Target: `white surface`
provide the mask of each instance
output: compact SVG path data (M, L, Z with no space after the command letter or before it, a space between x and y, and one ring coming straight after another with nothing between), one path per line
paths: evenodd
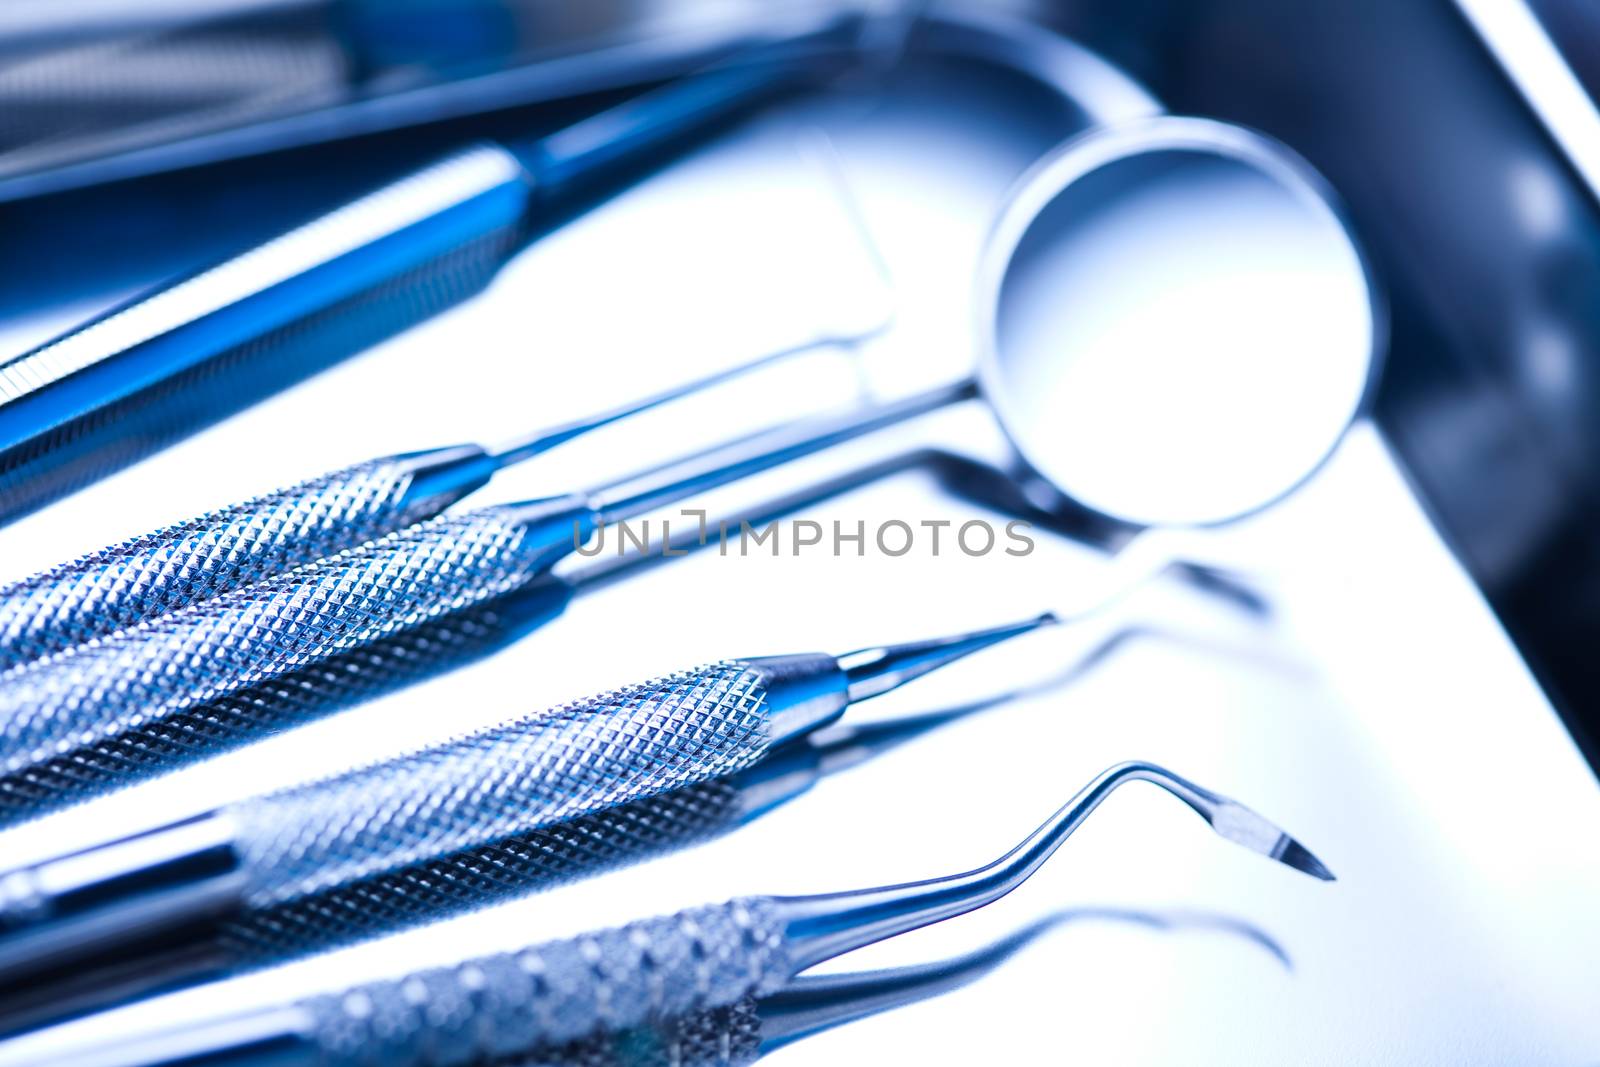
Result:
M756 823L700 848L516 903L232 983L182 993L95 1024L99 1037L209 1006L237 1007L736 894L844 889L964 870L1001 854L1102 767L1125 758L1153 759L1250 805L1300 836L1341 878L1323 885L1222 842L1172 800L1139 785L1115 796L1028 885L995 906L839 960L830 970L927 961L985 944L1052 910L1084 904L1211 912L1252 923L1283 945L1292 971L1251 942L1216 931L1091 922L1064 926L970 988L799 1041L770 1062L1577 1063L1600 1045L1591 992L1599 985L1600 791L1490 613L1421 514L1375 432L1362 426L1314 483L1280 507L1195 548L1248 567L1274 588L1279 624L1263 630L1164 584L1127 601L1120 621L1150 627L1065 684L952 724L817 787ZM0 534L5 576L362 455L505 433L652 388L730 358L792 312L795 278L775 279L768 302L725 289L774 262L772 244L713 224L751 174L735 152L672 173L538 246L479 300ZM487 662L133 791L8 833L0 849L13 862L163 813L176 814L615 684L721 656L853 647L1028 616L1093 578L1103 561L1087 548L1042 537L1033 556L906 555L688 556L572 606L563 618ZM838 148L895 281L902 321L867 357L869 377L942 379L965 358L964 280L995 198L1028 153L970 118L1006 101L961 86L962 113L938 112L924 86L878 114L837 117ZM934 709L1056 673L1121 626L1113 617L1081 630L1041 634L860 709L855 722ZM718 499L749 499L930 440L998 459L1002 442L981 408L958 408ZM520 470L482 495L484 501L525 497L544 482L617 468L709 428L683 419L621 435L538 472ZM814 508L819 521L965 519L979 513L910 473ZM746 418L846 397L856 380L837 359L817 358L741 406ZM65 1035L42 1033L9 1050L23 1061L59 1063ZM699 241L669 248L672 226ZM557 391L546 375L568 359ZM433 382L443 358L455 376Z

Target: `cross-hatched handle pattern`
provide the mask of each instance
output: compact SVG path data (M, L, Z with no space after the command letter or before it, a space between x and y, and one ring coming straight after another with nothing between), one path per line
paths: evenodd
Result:
M728 778L718 778L615 807L476 848L460 851L265 908L246 909L225 921L215 934L216 945L230 970L242 970L357 942L421 922L429 922L501 901L540 892L708 840L738 826L744 813L742 790Z
M746 1067L761 1058L762 1029L757 1000L749 996L734 1003L644 1026L598 1033L594 1036L503 1060L498 1067Z
M116 544L0 588L0 671L65 649L359 545L423 518L429 502L406 502L411 471L393 458L366 462Z
M559 552L547 539L531 536L519 510L508 506L445 516L412 526L358 548L168 614L0 675L0 772L9 773L150 724L425 621L508 592L542 572Z
M564 582L540 580L507 594L393 634L141 727L126 729L100 743L77 746L66 755L30 764L14 774L0 774L0 829L199 760L464 666L505 646L562 611L571 590Z
M778 989L791 977L784 926L769 898L745 898L568 939L557 940L302 1001L310 1019L309 1035L324 1067L454 1067L501 1059L740 1002Z
M312 784L237 803L228 809L245 864L247 904L263 908L383 872L489 843L723 775L754 763L768 749L768 718L761 673L738 661L725 661L562 706Z

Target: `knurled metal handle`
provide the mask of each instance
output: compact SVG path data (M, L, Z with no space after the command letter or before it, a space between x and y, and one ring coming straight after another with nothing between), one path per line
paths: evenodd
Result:
M768 898L745 898L567 939L558 940L361 986L300 1002L309 1019L308 1037L325 1067L454 1067L502 1058L679 1016L690 1015L775 991L791 977L783 925Z
M504 506L445 516L412 526L348 552L190 606L0 675L0 772L8 774L163 719L434 618L508 592L540 574L558 553L547 537L531 536L523 510Z
M0 829L196 761L457 668L497 650L562 611L572 587L554 579L540 582L346 651L140 727L126 729L98 743L78 746L58 757L31 764L12 774L0 774Z
M644 1026L604 1032L560 1046L546 1047L502 1061L501 1067L746 1067L761 1058L762 1027L757 1000L749 996L735 1003Z
M244 864L246 904L262 907L672 790L726 774L754 763L768 748L768 717L761 674L740 661L724 661L565 705L439 745L308 785L237 803L228 809Z
M229 971L251 968L360 941L406 927L549 889L707 840L739 826L744 814L744 792L727 777L702 782L474 848L450 854L264 908L246 909L222 923L214 938Z
M412 471L395 457L369 461L113 545L0 588L0 671L213 597L350 548L416 521L427 509L405 499Z
M747 795L734 776L689 786L485 846L460 852L263 909L242 909L139 953L139 967L129 968L127 954L112 954L74 968L68 981L6 981L0 991L0 1026L11 1032L208 981L223 979L544 891L704 842L744 824ZM8 882L0 878L0 914L25 902L7 898Z

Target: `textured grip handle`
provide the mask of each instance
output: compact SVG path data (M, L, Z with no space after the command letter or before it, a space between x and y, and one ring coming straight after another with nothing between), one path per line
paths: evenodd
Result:
M444 516L400 531L354 550L197 604L7 672L0 680L0 770L9 773L161 720L449 612L484 601L518 587L546 568L563 546L530 531L524 510L508 507Z
M474 847L726 774L755 762L768 748L768 719L761 673L736 660L677 674L563 706L313 784L238 803L229 809L245 864L247 903L260 908L442 855Z
M0 588L0 671L256 582L267 576L353 548L423 517L417 504L405 501L412 472L395 458L370 461L119 543Z
M536 893L702 842L741 826L747 813L744 790L730 778L701 783L485 846L422 863L264 909L242 909L213 925L203 924L185 936L170 936L137 952L138 966L130 967L127 952L74 962L67 975L0 977L0 1030L9 1033L208 981L214 981ZM6 910L5 884L0 881L0 911Z
M717 1007L655 1024L602 1033L559 1046L546 1047L504 1061L501 1067L746 1067L761 1058L762 1029L757 1000L748 996L731 1005Z
M404 630L141 727L127 729L100 742L78 746L67 753L0 776L0 829L238 746L267 735L456 669L499 649L561 613L572 589L560 580L540 581L511 593Z
M738 826L744 814L743 792L726 777L699 783L475 848L451 854L265 908L245 910L223 923L216 934L217 946L229 970L241 970L356 942L399 929L548 889L702 842Z
M702 1012L776 990L791 976L783 925L766 898L746 898L426 971L301 1002L310 1019L309 1037L326 1067L452 1067L521 1054L659 1020Z

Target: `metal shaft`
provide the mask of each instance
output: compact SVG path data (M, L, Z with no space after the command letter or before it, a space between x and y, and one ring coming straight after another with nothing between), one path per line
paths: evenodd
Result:
M261 909L435 858L527 833L750 767L775 745L835 719L851 701L851 676L836 656L806 654L722 661L559 707L324 780L232 804L196 822L160 828L0 877L0 976L17 975L51 964L62 944L76 952L81 931L105 927L104 916L115 913L125 931L142 931L172 921L168 900L198 892L244 908ZM940 643L939 663L946 663L1040 625L1037 621ZM889 669L907 657L920 668L899 677L902 682L933 669L925 642L874 650L872 657ZM204 838L210 863L148 862L149 856L191 855L195 839ZM97 934L101 943L114 943L121 934L115 929ZM66 895L51 888L64 883L76 887ZM892 688L879 684L866 697Z
M739 774L708 780L476 847L442 855L268 907L242 909L220 916L201 915L190 929L166 931L155 944L132 944L84 958L61 958L0 983L0 1035L127 1002L135 998L275 964L548 889L686 848L733 830L806 793L820 778L853 768L954 720L985 709L988 702L884 723L870 724L785 746Z
M79 748L106 744L124 733L170 719L238 692L464 609L492 601L532 581L589 538L618 498L603 491L448 514L400 530L354 549L165 614L0 674L0 775L13 775ZM672 471L638 495L620 497L620 516L707 489L972 395L968 382L836 419L818 419L741 447L731 461L716 450Z
M473 147L385 186L239 256L147 294L0 366L0 522L37 508L307 375L419 321L484 286L526 236L533 213L603 187L619 174L835 68L849 53L855 19L845 17L813 34L752 49L737 59L663 87L538 141Z
M88 1062L101 1067L150 1067L198 1062L346 1067L392 1062L435 1067L502 1058L776 994L805 968L867 944L981 907L1012 890L1040 866L1114 789L1132 780L1155 784L1197 811L1220 835L1318 878L1333 876L1291 837L1241 805L1151 764L1129 762L1103 773L1011 852L974 872L903 885L805 897L747 897L555 941L528 945L236 1016L192 1020L186 1027L123 1038Z
M793 961L799 970L868 944L970 911L1004 897L1032 875L1115 789L1134 780L1152 783L1191 807L1222 837L1322 880L1333 881L1333 874L1292 837L1245 807L1153 764L1129 761L1104 772L1010 852L994 862L964 874L876 889L810 897L775 898L785 922Z
M541 430L490 449L468 444L373 459L139 536L0 587L0 672L245 586L262 579L346 551L440 513L486 483L500 469L535 457L578 437L796 355L854 339L825 337L770 352L741 364L604 411Z
M704 548L690 530L673 539L671 552L639 551L594 561L564 577L546 573L532 583L324 657L308 656L301 666L154 720L142 716L113 731L103 741L75 744L67 751L0 776L0 826L10 825L121 785L147 778L467 664L500 649L560 615L573 595L608 587L640 571ZM775 519L897 471L942 459L919 451L739 512L742 518L755 522Z
M8 486L25 464L47 461L69 472L72 450L86 448L81 433L48 449L49 455L15 460L24 442L65 431L81 409L92 414L120 389L132 402L159 384L234 358L216 346L243 346L238 357L278 368L292 362L285 354L268 361L260 350L273 330L286 331L283 344L314 347L320 359L338 348L336 340L285 325L314 312L337 329L352 315L336 298L415 258L446 254L480 218L506 232L520 227L536 192L542 203L591 184L603 173L738 113L817 74L828 34L775 47L639 98L527 146L478 148L199 276L130 305L96 324L0 366L0 520L6 516ZM490 449L467 445L374 459L132 539L0 588L0 671L356 546L440 512L489 480L495 471L589 432L791 355L853 338L817 338L622 406L530 434ZM150 437L121 425L124 440Z

